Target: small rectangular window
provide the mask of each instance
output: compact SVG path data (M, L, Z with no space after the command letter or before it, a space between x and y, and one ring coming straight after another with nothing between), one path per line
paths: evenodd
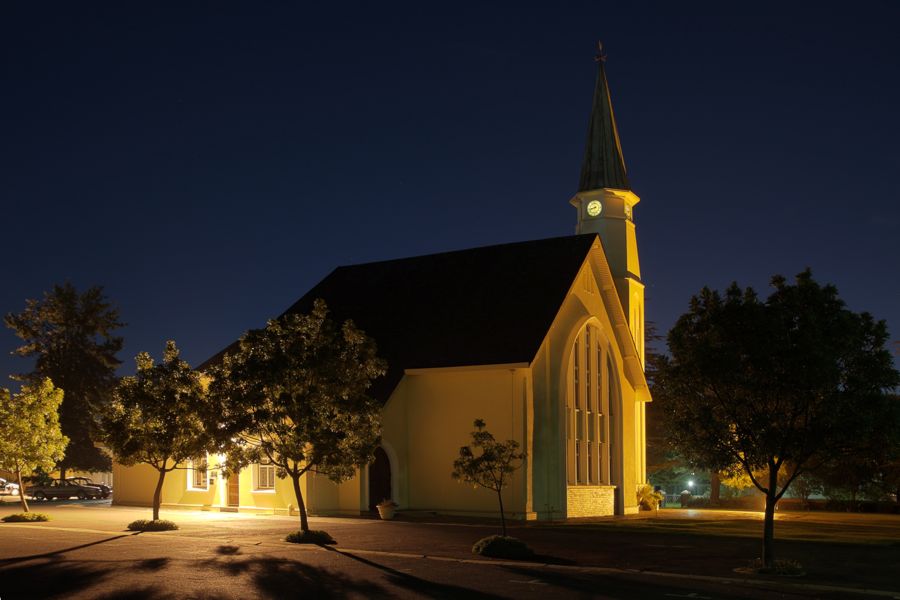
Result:
M205 457L192 460L191 465L191 487L194 489L208 489L207 467L207 461Z
M275 486L275 467L267 460L262 460L256 467L257 472L256 483L256 489L261 490L272 490Z

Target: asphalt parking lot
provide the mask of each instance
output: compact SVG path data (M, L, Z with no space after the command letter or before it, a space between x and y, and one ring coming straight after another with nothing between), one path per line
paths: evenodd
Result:
M0 524L0 581L5 582L0 598L277 598L299 594L312 597L540 598L555 597L831 598L900 596L896 580L900 547L880 538L869 544L839 544L817 541L780 541L778 547L781 556L801 560L808 569L807 577L790 579L752 577L734 572L759 553L757 538L644 531L613 522L532 526L514 525L510 533L527 541L539 555L534 560L522 562L483 559L470 554L471 543L496 531L494 524L413 520L386 522L372 519L312 517L311 527L329 531L338 542L335 547L299 546L283 542L284 535L297 527L297 518L196 511L165 511L163 516L178 522L181 528L175 532L137 534L125 531L125 524L137 518L149 518L149 509L108 506L108 501L72 501L36 503L34 509L51 515L48 523ZM857 525L878 527L878 536L891 536L891 525L900 526L900 519L868 520ZM14 512L13 505L3 505L0 513ZM726 515L728 519L751 517ZM699 519L686 514L678 518Z

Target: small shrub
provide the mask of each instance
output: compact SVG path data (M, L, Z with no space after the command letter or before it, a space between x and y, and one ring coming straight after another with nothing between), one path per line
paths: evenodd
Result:
M802 565L798 561L786 559L784 560L775 560L772 568L764 567L761 559L757 558L750 562L747 570L754 573L795 577L799 577L805 575Z
M285 541L292 543L303 544L336 544L336 542L327 532L319 530L315 530L292 532L286 536Z
M140 519L135 521L134 521L127 526L127 529L131 531L165 531L176 530L178 529L178 525L171 521L162 519L158 520L152 520Z
M29 512L27 513L17 513L8 515L2 518L2 521L7 522L41 522L48 521L49 518L46 514Z
M654 489L650 484L641 484L637 490L637 500L641 510L654 510L658 508L665 496L662 492L656 491Z
M507 536L494 535L482 539L476 542L472 548L472 552L479 555L498 558L525 559L533 557L535 552L519 539Z
M710 499L706 496L692 496L687 499L686 506L689 508L709 508L710 504Z

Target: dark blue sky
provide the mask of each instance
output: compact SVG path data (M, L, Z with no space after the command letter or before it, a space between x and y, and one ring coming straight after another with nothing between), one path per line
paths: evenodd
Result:
M735 279L766 294L769 275L812 268L817 279L834 283L850 306L887 320L894 340L900 338L900 143L900 4L886 0L849 3L538 3L166 3L4 3L0 8L0 198L3 208L1 313L17 312L55 283L102 284L127 323L123 371L133 371L133 356L142 349L160 355L165 339L175 338L194 365L284 309L337 265L571 234L577 218L567 202L576 190L595 74L594 45L603 38L609 57L608 72L629 178L642 201L635 213L650 318L666 331L703 284L721 288ZM7 356L18 340L6 329L0 330L0 377L30 366Z

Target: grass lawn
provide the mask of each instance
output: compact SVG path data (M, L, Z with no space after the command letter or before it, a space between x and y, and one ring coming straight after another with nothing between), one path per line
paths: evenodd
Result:
M775 539L855 544L891 545L900 546L900 515L881 515L838 513L802 513L785 512L776 514L775 529ZM655 533L672 533L706 536L743 537L759 538L762 534L763 518L762 512L674 509L659 510L658 516L643 515L637 518L608 520L575 520L564 525L609 530Z

